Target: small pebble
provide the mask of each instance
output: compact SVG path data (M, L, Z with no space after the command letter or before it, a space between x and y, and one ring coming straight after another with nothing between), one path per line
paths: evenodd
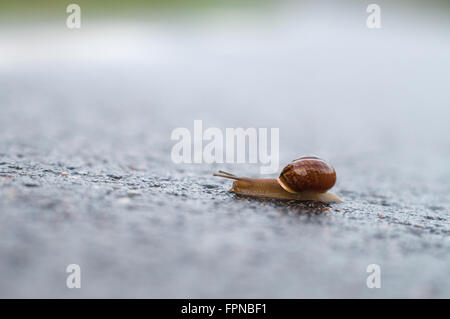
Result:
M108 174L107 177L109 177L115 180L119 180L122 179L122 176L113 174Z
M132 198L133 197L139 196L142 194L139 191L135 190L129 190L128 192L127 190L127 195Z
M39 187L39 184L31 182L26 182L28 183L24 183L24 186L29 187Z

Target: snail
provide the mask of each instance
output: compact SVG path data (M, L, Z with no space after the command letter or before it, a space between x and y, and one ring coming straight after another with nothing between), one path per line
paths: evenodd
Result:
M336 173L333 167L320 158L313 156L305 156L297 159L288 164L282 171L277 179L268 179L241 177L222 171L212 175L234 180L232 187L229 191L241 195L281 199L308 200L329 203L342 201L338 196L327 191L333 187L336 181Z

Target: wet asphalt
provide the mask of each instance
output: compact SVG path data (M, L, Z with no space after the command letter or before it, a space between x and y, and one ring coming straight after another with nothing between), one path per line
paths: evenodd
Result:
M329 297L450 297L450 125L449 66L448 25L426 28L397 22L376 31L355 27L360 22L346 19L345 27L330 29L320 21L287 19L273 27L250 28L238 33L220 28L171 30L144 32L139 26L137 59L100 62L50 59L12 64L1 71L0 88L0 297L134 297L167 298L263 297L270 298ZM206 127L280 128L280 168L299 155L314 154L323 157L335 167L339 179L333 189L345 202L329 205L243 198L227 192L232 182L211 177L218 168L253 177L259 176L259 164L175 164L171 158L171 132L179 126L193 130L193 121L200 119ZM67 289L65 271L68 264L79 264L82 272L82 289ZM366 284L368 264L381 266L381 289L369 289ZM130 47L127 35L114 35ZM92 50L100 56L109 54L96 46ZM78 40L81 33L68 40Z

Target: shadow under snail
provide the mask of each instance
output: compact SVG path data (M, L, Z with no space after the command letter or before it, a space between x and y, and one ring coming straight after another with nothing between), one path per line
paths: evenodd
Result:
M268 179L241 177L222 171L213 175L234 180L232 187L229 191L241 195L280 199L308 200L329 203L342 201L338 196L327 191L333 187L336 181L336 173L333 167L320 158L312 156L305 156L297 159L288 164L282 171L277 179Z

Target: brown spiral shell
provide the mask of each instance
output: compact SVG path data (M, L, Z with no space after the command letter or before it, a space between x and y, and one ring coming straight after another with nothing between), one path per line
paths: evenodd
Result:
M312 191L324 193L325 192L333 187L336 181L336 174L334 168L323 160L317 157L311 156L305 156L297 159L288 164L282 171L278 179L279 184L287 191L291 193L297 193L305 191Z

